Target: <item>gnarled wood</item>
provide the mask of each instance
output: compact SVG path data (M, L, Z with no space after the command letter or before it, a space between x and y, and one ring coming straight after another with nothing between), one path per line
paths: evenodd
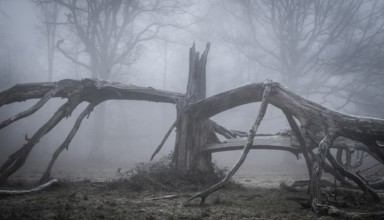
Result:
M289 136L277 135L256 135L253 140L253 144L248 149L259 149L280 150L284 150L293 153L296 157L299 153L299 150L297 148L297 142L293 138ZM247 138L233 138L224 141L220 143L215 143L206 145L205 148L201 149L202 151L213 152L211 153L218 152L237 150L242 150L247 142Z
M113 99L124 100L142 100L178 104L180 99L184 98L184 95L177 93L130 85L93 79L73 80L68 79L55 82L45 83L36 83L18 84L0 93L0 106L7 104L33 99L40 99L34 106L4 121L0 125L0 129L24 117L31 115L37 111L53 97L67 98L69 100L58 109L52 117L30 138L26 144L10 156L0 168L0 182L3 182L21 167L22 167L31 151L36 144L44 136L64 118L70 116L73 111L80 103L85 102L91 103L86 110L80 115L73 128L64 142L54 154L52 159L45 173L41 179L41 181L47 180L54 162L63 149L67 148L78 129L82 120L95 106L104 101Z
M183 203L187 203L197 198L201 198L201 200L200 204L204 204L206 197L225 186L228 182L241 166L245 160L247 155L249 152L250 148L253 144L253 141L257 131L264 116L267 109L269 98L269 96L271 89L270 87L266 87L263 93L261 106L260 107L257 117L250 130L247 138L247 142L244 146L242 153L239 159L233 167L228 173L223 180L203 191L198 193L187 200Z
M311 160L314 160L312 171L311 184L312 203L314 210L319 211L318 207L322 207L321 198L320 187L319 183L321 179L325 159L328 149L333 146L334 140L339 137L343 137L361 143L367 147L369 152L382 163L384 162L384 149L377 144L377 141L382 141L384 138L384 120L373 118L366 118L348 115L331 110L311 101L305 99L297 95L283 87L278 83L272 82L270 83L259 83L247 85L206 98L189 106L190 107L186 110L196 118L207 118L226 110L234 107L252 102L257 102L261 101L263 92L266 87L271 87L269 103L284 111L286 114L291 115L298 119L303 129L309 130L315 127L319 128L325 135L323 139L319 144L318 155ZM309 137L314 141L319 137ZM310 135L310 131L305 135ZM315 131L315 136L319 133Z
M224 186L239 168L244 161L250 149L264 148L290 151L295 154L302 153L305 157L311 178L310 186L312 199L312 208L316 211L334 211L322 202L320 187L323 169L334 174L339 181L347 185L352 185L344 177L354 180L363 191L369 193L378 200L377 196L367 183L338 164L329 152L329 148L333 147L346 150L355 149L370 154L381 163L384 163L384 148L381 144L384 140L384 120L347 115L331 110L297 95L287 89L278 83L270 81L245 85L210 97L205 98L206 86L206 76L205 69L209 47L209 43L201 57L192 46L190 53L189 80L186 95L167 91L93 79L74 80L68 79L56 82L20 84L0 93L0 106L30 99L40 99L34 106L0 123L0 129L37 111L52 98L57 97L68 99L44 125L30 138L24 146L13 154L9 158L0 168L0 181L4 181L23 165L33 147L45 135L65 117L69 117L73 110L82 102L88 102L89 106L78 118L72 130L63 144L58 148L53 157L42 180L47 179L54 162L58 156L69 144L78 129L83 118L98 104L107 100L142 100L175 104L177 109L177 119L167 135L176 127L177 133L173 159L177 168L188 171L192 170L211 171L211 153L228 150L244 149L241 157L228 174L222 181L202 192L197 194L187 201L200 197L203 203L207 196ZM210 120L209 118L228 109L252 102L261 102L260 112L247 137L247 142L237 137L245 136L243 132L235 131L223 127ZM294 136L256 136L255 134L266 110L267 103L275 106L283 111L292 129ZM216 133L228 138L227 142L219 143ZM331 162L332 166L325 162L326 157ZM155 152L161 148L165 138ZM342 161L340 152L337 160ZM317 155L313 152L317 147Z

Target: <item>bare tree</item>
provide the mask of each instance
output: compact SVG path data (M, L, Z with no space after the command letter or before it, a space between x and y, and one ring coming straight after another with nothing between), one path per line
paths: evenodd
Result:
M75 63L89 70L92 77L110 80L118 73L121 66L130 65L137 60L140 54L141 43L156 38L161 28L166 25L155 19L154 16L167 15L177 12L182 12L178 3L174 1L164 1L156 0L152 1L104 0L91 1L63 0L54 0L64 7L66 11L67 22L71 25L75 33L82 43L84 47L84 51L88 58L87 60L80 60L73 56L62 47L63 40L57 41L57 46L60 52L66 57ZM101 152L104 140L103 135L105 127L105 106L103 105L96 113L97 120L95 126L93 148L92 152L97 155L91 155L92 159L103 158Z
M371 40L377 37L383 30L384 20L375 18L381 13L380 1L361 1L357 0L349 1L317 1L313 0L305 1L266 0L258 1L243 0L241 1L233 1L230 8L226 5L228 11L232 13L242 25L237 25L238 29L226 39L235 45L245 57L269 72L280 76L283 83L290 88L302 94L314 94L322 91L328 95L333 92L335 85L331 77L342 72L347 73L347 64L354 60L362 61L361 47L372 48L375 44ZM351 45L354 40L354 48L349 48L348 56L344 56L342 61L335 62L336 51L343 47L347 49ZM366 65L360 66L359 74L371 67ZM351 40L345 41L347 36Z
M60 6L57 2L53 1L34 0L35 3L39 9L41 14L43 26L44 26L44 30L43 30L46 40L47 50L48 72L48 81L52 81L53 77L54 60L55 46L56 48L57 27L58 23L57 23L60 10Z

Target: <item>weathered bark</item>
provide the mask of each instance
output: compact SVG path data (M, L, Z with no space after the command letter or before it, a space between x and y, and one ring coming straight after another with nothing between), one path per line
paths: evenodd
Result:
M79 127L81 122L87 113L101 102L112 99L127 100L143 100L176 104L178 115L174 126L177 128L176 142L174 154L174 163L180 170L199 170L207 173L211 168L211 152L239 149L243 145L243 153L239 160L223 181L196 195L187 201L198 197L202 198L202 202L210 194L224 186L239 168L244 161L250 149L255 148L261 148L287 150L293 153L303 153L311 176L311 185L312 207L315 211L332 210L322 203L320 187L323 169L334 173L338 180L347 184L342 175L354 180L363 191L369 193L378 201L376 194L365 182L355 175L352 175L335 161L329 153L329 148L356 149L369 153L380 162L384 163L384 148L377 143L384 141L384 120L346 115L329 109L296 95L277 83L273 82L266 82L246 85L205 99L205 67L209 44L206 49L201 58L192 48L190 52L191 58L189 82L186 95L160 90L91 79L78 80L64 80L48 83L37 83L17 85L0 93L0 106L10 103L39 98L38 103L29 109L6 120L0 124L0 128L4 127L35 112L51 98L58 97L69 99L28 141L21 149L12 154L6 162L0 167L0 180L4 181L24 164L30 152L37 142L65 117L69 117L73 110L82 102L87 102L93 107L88 107L78 118L71 132L65 141L55 153L43 179L47 179L54 162L58 156L69 144ZM246 143L232 137L244 135L224 128L209 120L211 116L234 107L251 102L262 102L260 112L249 134ZM254 136L266 110L267 103L275 106L284 112L296 138L296 142L292 142L292 137L285 137L279 136L279 143L274 145L271 139L262 139L268 136ZM226 143L212 144L218 141L214 131L230 139ZM330 161L333 167L325 162L326 157ZM312 151L317 147L317 155ZM287 141L282 144L282 140Z
M270 99L269 103L284 111L287 114L291 115L298 119L303 129L309 130L313 127L320 128L320 132L314 133L317 135L323 133L323 137L318 146L318 153L315 158L311 173L311 183L312 205L315 210L322 205L321 200L320 185L319 185L324 167L325 158L329 148L332 147L334 140L338 137L344 137L348 139L363 143L367 147L369 152L382 163L384 162L384 150L375 142L384 140L384 120L380 119L359 117L343 114L326 108L320 105L305 99L291 92L279 84L274 82L270 83L259 83L246 85L205 99L190 105L187 110L196 118L208 118L214 115L231 108L248 103L261 101L263 92L266 87L271 87ZM318 137L311 137L313 140L318 139Z
M255 135L253 140L253 144L248 149L259 149L278 150L282 150L290 152L297 157L300 151L297 147L297 145L294 141L292 137L288 136L278 135ZM247 143L247 138L232 138L220 143L216 143L208 144L200 150L215 153L213 152L218 152L238 150L242 150Z
M187 200L183 203L187 203L197 198L201 198L201 200L200 204L204 204L205 202L206 197L225 186L228 182L241 166L245 160L247 155L249 152L250 148L253 144L253 141L257 131L264 116L267 109L268 104L269 100L269 96L271 88L270 87L266 87L263 93L262 102L257 117L250 130L247 138L247 142L244 146L242 153L239 159L234 166L228 173L223 180L203 191L198 193Z
M207 144L209 137L213 131L209 122L205 119L199 120L195 120L191 114L185 111L187 106L200 100L206 98L206 68L207 58L210 46L209 42L200 58L199 52L195 52L195 46L192 47L189 52L189 73L187 89L185 97L177 109L178 119L176 125L177 132L174 153L174 163L177 169L187 171L208 173L212 173L211 156L209 152L201 152L201 148Z
M40 98L40 100L32 107L0 123L0 129L22 118L32 114L42 107L50 98L55 97L67 98L69 100L59 108L54 114L30 139L26 137L27 141L25 145L10 156L0 168L0 182L3 182L16 171L23 166L35 144L65 117L70 117L71 113L80 103L85 102L90 103L88 107L81 113L73 128L64 142L56 151L46 171L40 181L46 181L49 177L50 171L55 161L63 149L67 148L78 129L82 120L95 106L104 101L112 99L127 100L142 100L178 104L180 99L182 99L184 95L177 93L129 85L118 83L113 83L94 79L72 80L67 79L56 82L42 83L33 83L16 85L13 87L0 93L0 106L16 102L32 99Z
M303 153L306 163L309 175L311 176L313 163L312 159L310 156L305 138L303 134L292 115L284 111L284 113L296 137L299 142L300 149L301 153Z
M166 103L177 104L179 100L185 96L179 93L155 89L151 87L143 87L115 82L112 82L95 79L89 79L78 80L66 79L55 82L43 83L32 83L18 84L0 93L0 107L3 105L33 99L41 99L55 88L59 88L61 90L51 97L68 98L74 96L75 92L80 96L82 101L93 103L99 103L108 100L142 100L156 102L162 102Z
M352 173L345 169L342 165L338 163L332 155L328 152L327 157L328 159L331 163L337 170L340 173L344 176L352 180L366 193L370 194L373 198L374 200L379 201L380 201L380 198L378 194L363 180L358 176Z

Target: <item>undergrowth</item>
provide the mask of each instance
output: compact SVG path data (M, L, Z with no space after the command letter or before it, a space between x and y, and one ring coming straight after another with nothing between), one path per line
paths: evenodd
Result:
M175 169L172 163L172 155L170 155L163 157L156 161L152 162L145 162L137 163L134 168L126 171L124 171L120 168L117 169L116 174L116 179L110 181L107 187L114 188L125 189L134 191L151 190L179 191L186 190L196 190L202 187L205 187L217 182L224 178L228 170L227 168L219 168L217 165L213 164L213 174L208 176L196 172L192 173L188 173Z

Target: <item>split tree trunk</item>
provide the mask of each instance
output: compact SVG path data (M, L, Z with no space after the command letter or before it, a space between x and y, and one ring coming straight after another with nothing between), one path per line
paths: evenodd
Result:
M204 52L201 56L195 49L195 45L189 50L189 74L186 95L179 105L177 110L178 118L179 119L176 125L177 132L174 153L174 163L176 168L188 172L199 172L209 174L212 172L211 157L211 153L207 152L201 152L201 150L207 143L210 137L213 133L213 129L210 122L206 119L200 120L194 120L195 118L189 113L184 110L191 104L206 98L206 70L207 56L211 45L208 43Z
M326 158L331 162L333 169L337 170L336 174L344 176L354 181L365 192L370 193L375 200L380 199L367 183L357 176L344 169L329 152L329 148L334 147L346 148L340 143L340 137L364 145L358 148L368 153L380 162L384 164L384 149L381 144L384 140L384 119L366 118L342 114L305 99L288 90L278 83L269 82L250 84L206 98L206 78L205 69L209 43L201 58L192 46L190 53L189 81L186 95L164 91L91 79L78 80L65 80L49 83L36 83L17 85L0 93L0 106L29 99L40 99L34 106L0 123L0 129L39 110L50 98L59 97L68 99L44 125L30 138L26 138L27 143L13 154L9 158L0 168L0 181L4 181L22 166L36 143L64 118L69 117L74 109L82 102L88 102L89 106L78 118L63 144L56 150L51 162L44 176L48 177L53 164L60 152L67 147L78 129L83 118L95 107L102 102L113 99L126 100L143 100L176 104L178 115L175 125L177 129L176 142L174 154L174 162L177 168L187 171L212 172L210 151L201 150L212 140L217 140L213 131L224 130L208 119L214 115L237 106L253 102L260 102L264 100L263 95L268 87L268 102L284 112L299 142L298 151L304 153L311 173L311 184L312 206L315 211L321 211L325 209L332 212L333 208L322 203L320 185L323 170L330 166L325 163ZM241 164L252 145L254 131L250 133L241 158L229 175L230 178ZM204 198L225 184L227 177L224 181L193 198L200 197ZM318 149L317 156L312 152L314 144ZM231 136L231 131L224 131L224 134ZM259 118L256 124L260 124L262 117Z

